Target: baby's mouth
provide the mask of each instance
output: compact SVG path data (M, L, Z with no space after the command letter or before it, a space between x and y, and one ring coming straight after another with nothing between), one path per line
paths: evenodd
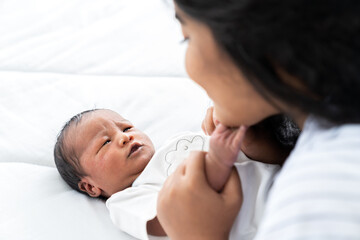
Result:
M138 151L141 146L142 148L142 145L138 143L133 143L131 146L130 151L128 155L129 158L134 152Z

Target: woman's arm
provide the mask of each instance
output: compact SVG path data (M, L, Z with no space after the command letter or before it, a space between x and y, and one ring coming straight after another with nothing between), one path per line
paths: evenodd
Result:
M166 181L162 189L159 194L157 209L158 219L165 231L172 240L184 239L209 240L217 240L228 239L231 228L240 209L242 202L242 192L240 180L236 170L232 170L229 179L220 193L216 192L208 185L205 173L205 152L192 152L188 158L184 161Z

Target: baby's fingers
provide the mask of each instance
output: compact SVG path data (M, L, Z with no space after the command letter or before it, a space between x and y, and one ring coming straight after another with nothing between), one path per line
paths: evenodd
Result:
M216 126L215 132L214 130L214 135L215 133L218 134L224 134L227 130L230 134L231 132L232 131L228 131L230 130L224 125L220 123Z
M236 133L232 142L233 147L237 149L240 149L240 145L241 145L244 138L246 134L247 127L243 125L236 131Z

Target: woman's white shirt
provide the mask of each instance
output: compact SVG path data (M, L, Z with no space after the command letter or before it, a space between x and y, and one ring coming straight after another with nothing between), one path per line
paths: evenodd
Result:
M295 148L289 157L278 175L270 192L263 219L255 240L282 239L290 240L295 239L319 239L323 240L338 239L360 239L360 124L349 124L328 128L323 127L314 117L308 117Z

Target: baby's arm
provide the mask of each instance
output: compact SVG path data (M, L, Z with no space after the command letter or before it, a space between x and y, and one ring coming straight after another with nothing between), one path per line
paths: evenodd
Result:
M207 179L210 185L214 190L218 191L222 190L230 175L232 168L240 150L240 146L243 139L247 128L243 126L239 128L235 129L228 128L220 123L212 134L210 140L210 147L205 159L205 167Z

